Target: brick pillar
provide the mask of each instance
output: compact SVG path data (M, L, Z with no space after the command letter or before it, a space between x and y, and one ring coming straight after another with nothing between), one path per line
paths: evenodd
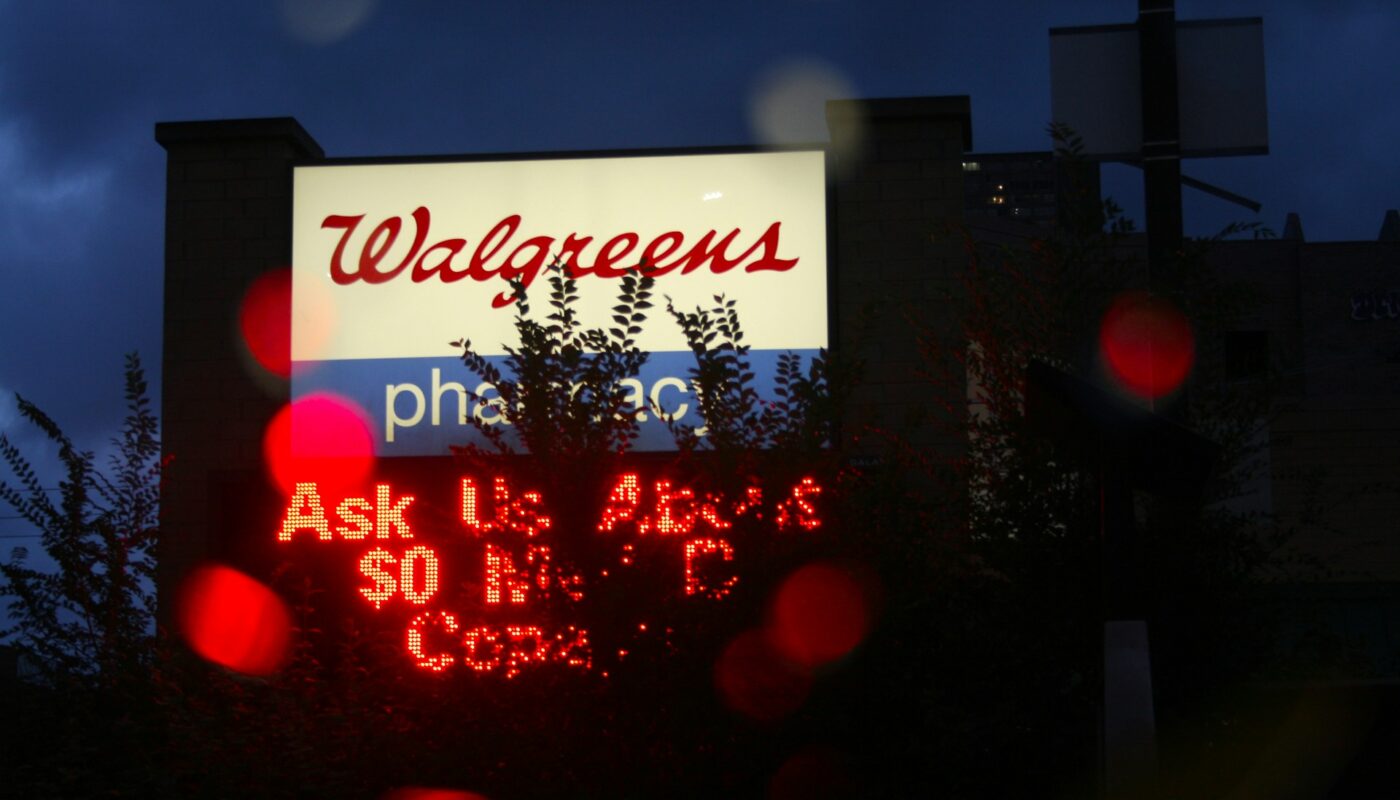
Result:
M162 618L168 620L170 592L189 566L210 555L229 551L229 543L215 541L220 504L220 486L230 476L258 475L260 466L260 444L264 425L288 397L287 381L272 378L252 363L238 333L237 316L240 300L251 282L266 271L291 264L291 166L294 161L323 158L322 149L293 118L157 123L154 138L167 152L162 423L164 454L174 457L162 487L162 536L159 549L158 589Z
M834 339L845 352L859 355L867 364L863 382L847 414L848 430L858 432L864 424L879 426L922 448L964 448L961 434L930 423L931 417L944 416L943 406L966 407L965 373L949 355L963 346L952 300L960 291L959 273L964 257L958 230L963 222L962 154L971 148L970 100L965 96L942 97L831 101L826 110L836 166L836 270L833 288L839 326ZM941 345L949 377L940 383L920 376L934 368L920 351L919 336L929 335Z

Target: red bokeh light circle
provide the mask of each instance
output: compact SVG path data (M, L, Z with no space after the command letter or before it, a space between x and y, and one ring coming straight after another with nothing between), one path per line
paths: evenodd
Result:
M1142 397L1157 398L1176 390L1184 382L1194 363L1194 337L1191 326L1185 315L1168 300L1149 293L1135 291L1121 294L1111 304L1102 321L1099 335L1100 349L1114 378L1126 389Z
M767 796L769 800L813 800L817 798L843 798L868 796L869 792L862 789L853 778L848 763L849 759L833 748L820 746L805 750L787 759L770 780Z
M263 437L264 456L271 476L283 493L290 497L298 481L315 481L327 495L344 494L361 486L372 470L374 459L374 444L366 414L352 401L329 393L310 395L282 408L270 422Z
M285 659L290 639L291 617L283 601L268 587L239 571L220 565L198 567L185 580L179 596L178 615L181 631L192 650L205 659L245 674L262 676L274 672Z
M290 375L291 329L291 270L283 268L265 273L253 281L244 296L239 311L239 327L243 342L256 362L270 373L285 378Z
M384 795L382 800L487 800L486 796L473 792L449 789L417 787L406 787L393 790Z
M788 716L802 706L811 690L812 680L810 673L778 652L763 631L751 630L737 636L724 650L715 666L715 683L721 699L728 708L758 721L773 722Z
M846 656L865 638L871 624L871 611L866 592L850 572L834 564L817 563L804 566L787 577L778 590L772 605L769 635L774 645L784 656L805 667L816 668Z
M334 302L326 289L315 282L297 286L296 312L293 316L293 280L291 269L281 268L264 273L252 282L245 293L238 311L238 324L241 340L248 353L260 367L275 376L287 379L295 369L312 367L323 354L335 331L337 315ZM298 361L293 360L293 327L297 329L295 339Z

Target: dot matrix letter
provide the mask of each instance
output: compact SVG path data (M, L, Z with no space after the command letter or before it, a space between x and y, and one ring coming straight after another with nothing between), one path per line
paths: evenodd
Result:
M361 540L373 533L377 539L387 539L395 535L408 539L413 538L412 530L404 514L416 498L407 494L396 501L392 500L392 488L387 484L378 484L375 489L375 504L362 497L345 498L336 508L336 514L345 524L335 526L335 531L342 539ZM331 541L333 537L329 521L316 482L298 482L288 502L278 534L278 541L291 541L295 532L303 530L314 531L319 541ZM376 512L373 523L368 515L371 511Z

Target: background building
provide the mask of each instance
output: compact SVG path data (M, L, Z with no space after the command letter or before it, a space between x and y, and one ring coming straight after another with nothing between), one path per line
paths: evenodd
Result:
M1075 197L1098 198L1101 192L1099 164L1095 162L1082 162L1076 166L1076 175L1071 175L1065 163L1049 150L1017 153L967 153L962 160L964 209L969 225L975 227L989 219L1019 221L1042 227L1051 227L1063 213L1062 204ZM1080 187L1073 186L1074 180L1079 180Z
M1267 462L1268 481L1257 486L1253 504L1298 527L1297 550L1319 561L1322 571L1283 592L1299 625L1320 624L1365 651L1368 662L1355 677L1400 679L1400 529L1400 330L1400 280L1400 243L1378 239L1370 242L1308 242L1300 238L1220 243L1210 259L1224 279L1240 282L1256 296L1250 310L1214 344L1223 380L1234 383L1274 381L1278 395L1270 419L1261 421L1261 443Z

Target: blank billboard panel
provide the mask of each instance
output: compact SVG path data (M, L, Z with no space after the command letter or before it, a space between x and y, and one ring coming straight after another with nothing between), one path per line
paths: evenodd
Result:
M1268 143L1262 25L1260 18L1183 21L1177 27L1177 68L1180 121L1180 148L1183 158L1268 153ZM1086 156L1103 160L1133 160L1140 154L1142 139L1140 62L1138 32L1134 24L1051 29L1050 36L1052 118L1067 125L1083 138Z

